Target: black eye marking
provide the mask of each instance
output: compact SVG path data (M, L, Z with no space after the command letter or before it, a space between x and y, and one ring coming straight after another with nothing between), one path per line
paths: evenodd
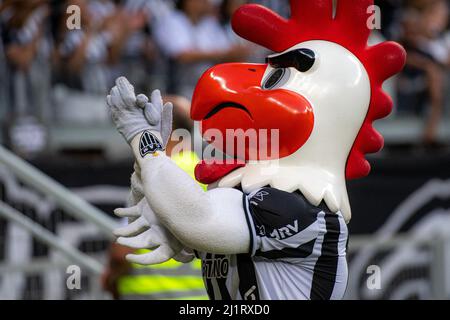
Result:
M305 72L311 69L314 64L315 60L315 55L313 51L309 49L304 48L292 50L280 55L270 56L266 58L266 62L270 64L274 68L287 68L292 67L296 68L299 72Z
M276 69L268 76L267 80L264 81L263 85L263 89L268 90L269 90L276 86L280 81L283 77L285 73L285 69Z

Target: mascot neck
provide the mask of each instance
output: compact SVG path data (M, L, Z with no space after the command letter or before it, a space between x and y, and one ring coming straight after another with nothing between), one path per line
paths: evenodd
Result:
M245 167L235 170L220 180L217 185L219 187L234 187L240 184L244 192L249 193L261 187L268 186L288 192L300 191L310 203L317 206L323 201L331 211L336 212L341 211L347 223L351 217L351 212L346 187L344 169L337 170L337 168L332 166L326 167L321 166L319 157L316 162L311 159L299 159L295 153L291 156L278 160L252 162L248 163Z

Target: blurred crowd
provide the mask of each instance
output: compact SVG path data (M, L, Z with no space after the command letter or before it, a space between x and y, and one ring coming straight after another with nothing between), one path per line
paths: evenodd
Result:
M37 141L35 148L39 150L45 143L45 125L77 119L81 123L95 123L97 115L96 105L104 104L104 96L117 76L126 75L135 86L137 91L146 93L153 88L160 88L164 93L191 98L196 81L208 67L221 62L238 61L262 62L268 52L237 37L231 29L230 18L236 8L249 1L239 0L0 0L0 117L4 134L10 143L30 146L30 138ZM407 67L393 85L397 102L397 115L414 115L425 119L423 142L431 144L436 140L438 125L444 113L448 85L446 83L450 62L449 8L446 0L383 0L376 3L381 7L382 28L375 35L378 40L385 39L400 41L409 52ZM284 16L289 16L288 0L260 0L253 1L270 7ZM78 22L76 16L78 8L80 13Z
M423 138L425 144L435 144L438 126L444 113L445 106L449 104L450 95L448 93L450 87L448 83L449 78L450 54L449 3L445 0L411 0L405 1L395 0L379 1L387 10L382 9L385 19L389 19L381 30L388 39L394 39L402 43L408 54L406 67L398 79L397 90L398 95L397 106L398 113L412 113L424 117L426 122Z

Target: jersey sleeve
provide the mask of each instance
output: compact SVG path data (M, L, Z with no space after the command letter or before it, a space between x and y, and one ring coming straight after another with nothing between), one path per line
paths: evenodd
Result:
M314 243L321 229L320 220L318 216L321 209L310 204L301 194L296 192L292 193L272 188L262 188L255 192L248 195L244 195L244 208L251 235L251 239L250 254L254 256L261 256L269 259L290 258L296 257L303 258L311 254L314 246Z

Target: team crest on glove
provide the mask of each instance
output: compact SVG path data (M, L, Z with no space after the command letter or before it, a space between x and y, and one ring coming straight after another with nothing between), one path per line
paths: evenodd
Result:
M159 150L159 151L163 151L164 150L161 144L155 135L148 131L145 131L142 135L140 139L140 141L139 148L141 157L143 157L148 154L152 154Z

